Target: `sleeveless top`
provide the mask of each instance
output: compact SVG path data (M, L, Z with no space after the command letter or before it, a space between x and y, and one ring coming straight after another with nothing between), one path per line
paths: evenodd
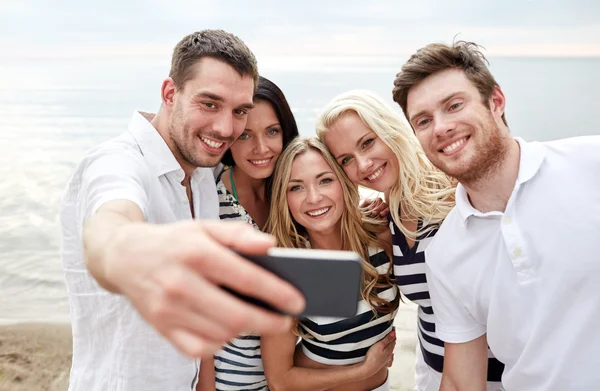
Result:
M260 335L240 335L227 343L214 356L216 391L236 391L241 390L268 391L267 383L262 363L260 345ZM259 229L257 225L235 198L226 188L222 181L223 170L217 177L217 191L220 208L219 215L222 220L232 219L244 221Z
M394 271L394 276L399 289L406 298L418 305L418 324L417 331L420 347L425 363L434 370L441 373L443 369L444 353L444 342L437 337L435 329L436 318L431 303L425 272L425 250L436 234L437 229L418 237L413 246L409 247L405 236L389 215L389 224L392 235ZM488 360L488 382L500 382L502 373L504 369L504 365L491 356Z

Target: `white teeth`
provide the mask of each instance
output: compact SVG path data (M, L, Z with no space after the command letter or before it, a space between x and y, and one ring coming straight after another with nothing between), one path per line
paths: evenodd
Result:
M328 207L314 211L306 212L308 214L313 217L316 217L322 215L327 212L330 208Z
M443 149L443 153L447 153L451 152L463 144L466 140L466 138L464 138L460 140L455 142Z
M374 173L367 177L367 179L372 181L378 178L382 173L384 169L384 166L382 166L376 171Z
M265 159L263 160L250 160L251 163L255 165L263 165L269 163L271 159Z
M217 142L201 137L201 140L207 144L209 146L216 149L217 148L219 148L225 143L221 142Z

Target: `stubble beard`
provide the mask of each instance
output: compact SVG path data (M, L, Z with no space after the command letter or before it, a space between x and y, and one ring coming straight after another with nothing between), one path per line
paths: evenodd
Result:
M192 166L197 167L214 167L219 163L225 152L219 155L213 155L205 151L195 151L195 148L193 140L194 137L199 137L201 133L197 136L194 136L190 127L185 124L180 107L175 107L169 128L169 135L175 148L175 154ZM200 139L198 142L202 142Z
M475 187L479 184L485 182L496 173L506 159L510 146L497 124L490 116L486 122L477 131L483 140L481 145L474 144L475 151L472 159L452 172L447 172L447 174L455 178L462 184L468 187Z

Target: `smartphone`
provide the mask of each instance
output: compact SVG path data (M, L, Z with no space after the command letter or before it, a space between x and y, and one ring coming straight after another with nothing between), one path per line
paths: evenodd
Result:
M347 251L279 248L271 248L266 255L261 256L241 254L245 258L266 269L295 286L304 295L306 302L306 307L300 316L350 317L356 315L359 298L362 274L362 265L359 253ZM251 303L275 312L282 313L279 310L255 298L243 295L230 289L224 288L229 292Z

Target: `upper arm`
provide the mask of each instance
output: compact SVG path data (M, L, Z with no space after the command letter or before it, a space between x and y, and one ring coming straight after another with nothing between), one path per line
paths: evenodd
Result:
M139 211L145 216L149 205L148 190L150 176L148 168L141 154L127 150L112 150L110 151L100 151L90 156L82 163L81 172L81 184L78 196L79 211L82 224L98 211L103 205L111 202L112 206L101 209L116 211L129 216L133 216L135 221L139 219ZM136 205L138 209L132 208L130 204Z
M443 341L447 343L462 343L474 340L486 333L486 325L480 323L476 320L462 301L455 295L454 290L449 289L440 278L439 279L428 264L431 259L427 248L426 253L426 274L429 292L433 309L436 317L436 335Z
M488 348L486 335L485 334L471 341L463 343L446 343L445 346L443 376L440 391L449 391L453 390L466 391L484 391L486 387L488 356L487 354Z
M297 337L291 330L285 333L261 336L261 352L265 374L269 383L276 382L290 370L294 367L294 355Z

